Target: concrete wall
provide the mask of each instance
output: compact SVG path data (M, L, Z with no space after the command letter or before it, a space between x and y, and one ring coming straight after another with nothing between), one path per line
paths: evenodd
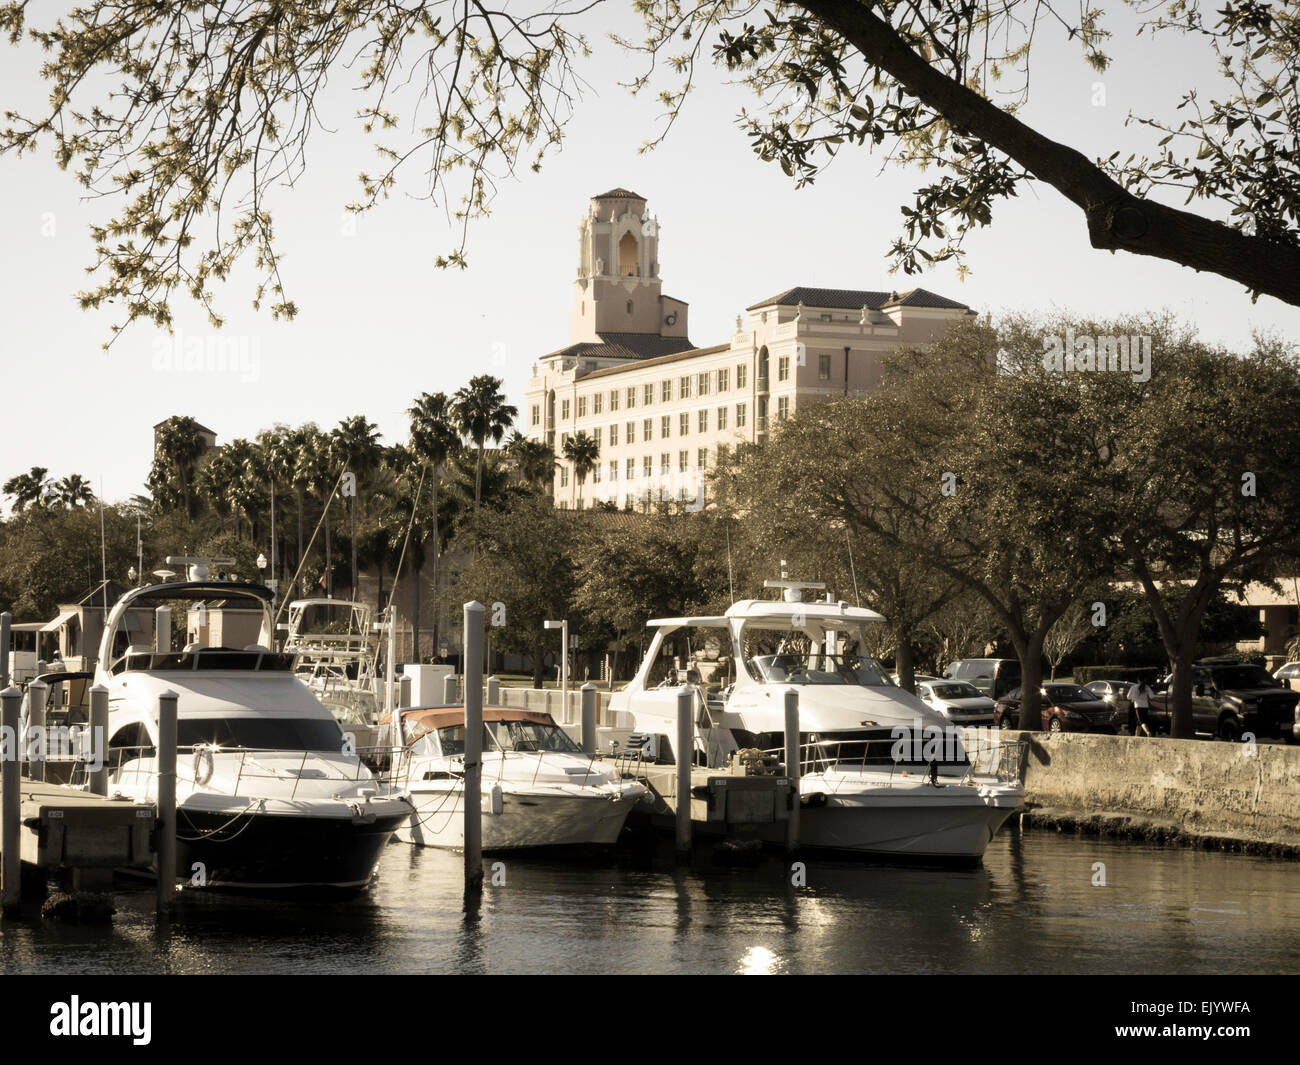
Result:
M1063 733L1031 734L1025 781L1028 802L1076 814L1128 813L1179 824L1186 832L1300 840L1300 747L1276 744L1252 746L1211 741Z

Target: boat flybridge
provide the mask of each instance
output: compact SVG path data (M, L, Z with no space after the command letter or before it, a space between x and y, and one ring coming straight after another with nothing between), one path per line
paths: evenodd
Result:
M386 622L377 627L381 637L372 645L371 607L363 602L325 597L292 600L288 606L288 628L284 651L295 658L295 671L348 731L357 736L360 745L372 745L378 741L378 714L376 661Z
M622 779L616 767L586 754L547 713L507 707L484 707L481 770L482 845L485 851L606 846L614 844L633 806L648 791L640 782ZM408 786L415 813L396 833L399 840L421 846L460 848L464 847L464 792L465 710L462 705L400 710L404 735L410 747Z
M95 681L109 688L109 792L146 803L156 800L159 695L169 689L177 693L177 876L192 886L232 890L329 889L355 891L369 884L383 847L411 809L401 792L376 780L334 717L293 671L293 656L272 651L272 591L261 585L209 577L209 566L233 561L169 556L167 563L187 566L189 580L143 586L126 593L110 611L100 648ZM190 642L172 651L170 614L157 608L183 609L191 635L194 617L229 611L224 638L261 614L257 642L231 647ZM158 623L153 643L132 643L141 633L129 631L123 620L143 614L140 607L154 607Z
M674 761L684 753L670 750L676 731L678 697L684 686L692 695L695 749L684 756L710 769L766 759L783 762L785 694L798 692L800 744L801 845L885 856L978 861L995 832L1024 801L1014 743L959 728L890 681L867 650L867 629L885 620L879 613L838 601L803 602L804 591L825 589L824 583L765 581L765 587L782 589L782 601L741 600L721 615L653 619L647 624L655 633L636 677L610 700L617 727L632 730L627 746L659 761Z

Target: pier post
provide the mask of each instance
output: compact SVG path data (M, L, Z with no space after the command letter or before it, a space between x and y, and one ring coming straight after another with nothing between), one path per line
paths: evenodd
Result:
M155 648L158 653L169 653L171 649L172 623L171 616L172 612L170 606L160 606L155 609L156 629Z
M22 692L13 686L0 693L0 823L0 912L5 916L17 915L21 896L20 880L21 868L20 831L21 793L20 789L21 745L18 733Z
M48 667L47 662L43 659L38 659L35 668L35 676L40 676L47 672Z
M679 859L689 857L692 846L691 795L691 772L693 761L693 743L694 733L693 710L694 694L691 688L684 686L679 689L677 700L676 777L676 851Z
M27 727L23 742L29 764L29 776L33 781L44 782L46 777L45 768L46 747L44 731L46 706L49 692L49 685L39 680L34 680L27 686L28 704Z
M108 718L109 712L108 701L109 693L107 687L98 683L90 689L90 721L91 753L97 753L100 768L89 774L90 791L94 794L106 797L108 793Z
M799 696L796 689L788 688L784 695L784 735L786 774L790 781L793 799L787 824L786 847L787 854L793 854L798 851L801 807L799 786L801 769L800 759Z
M500 679L494 676L489 676L486 682L486 704L490 706L500 706Z
M177 755L177 716L178 694L168 689L159 695L157 799L157 906L160 913L167 913L172 906L175 888L177 855L176 850L176 777Z
M11 628L12 618L10 612L0 612L0 689L8 688L10 684Z
M595 755L597 748L597 716L598 692L596 684L589 682L581 686L581 745L584 752L589 755Z
M464 757L464 870L467 910L472 908L482 887L482 789L481 785L483 725L483 671L484 605L472 600L463 607L463 634L465 682L464 698L466 723Z
M457 687L457 681L454 674L449 674L444 677L443 688L443 702L447 705L456 705L459 701Z

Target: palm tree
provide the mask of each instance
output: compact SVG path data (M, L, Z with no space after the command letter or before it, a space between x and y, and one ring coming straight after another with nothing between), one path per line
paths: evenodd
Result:
M432 581L436 600L438 589L441 537L439 525L438 496L441 477L447 461L462 450L453 403L444 393L422 393L409 410L412 454L428 471L432 512L432 538L434 549ZM418 657L418 613L415 619L415 644ZM438 645L438 624L435 612L434 647Z
M16 513L24 510L27 505L45 506L52 495L52 491L47 468L32 466L28 473L14 476L4 483L2 490L5 494L13 497L13 508Z
M506 451L512 460L519 475L526 483L532 484L548 492L552 490L556 462L553 448L543 441L529 439L515 429L506 445Z
M59 480L54 486L59 502L64 506L70 507L90 505L96 498L89 482L80 475L73 473Z
M477 509L481 494L485 441L490 437L496 445L500 443L506 430L511 427L518 412L515 407L505 404L504 394L500 392L504 381L490 375L476 375L454 395L455 418L461 434L472 441L477 451L475 482L475 505Z
M333 456L330 437L317 428L312 422L300 428L295 464L295 483L300 484L305 493L318 499L326 509L329 505L338 477L338 465ZM324 553L326 594L332 594L332 524L326 511L324 526L325 540Z
M153 463L148 480L148 487L157 505L164 510L174 509L178 505L183 506L186 517L192 520L196 517L194 486L200 460L206 448L198 423L189 416L174 416L169 418L155 430L155 450Z
M353 473L359 481L369 478L379 466L383 455L383 448L378 442L380 433L376 425L367 421L364 416L359 415L341 420L330 436L334 456L343 468ZM358 592L356 513L359 496L351 496L347 503L350 518L351 534L351 598L356 599Z
M595 439L582 430L574 435L565 439L562 450L565 458L573 464L577 489L578 509L581 509L582 499L581 489L588 475L596 468L600 454L600 448Z
M278 581L279 575L275 572L276 564L283 564L283 552L279 551L279 540L275 521L276 493L279 486L292 484L294 468L294 449L292 431L287 426L278 425L257 435L257 445L260 451L260 465L265 474L270 493L271 521L270 535L272 548L271 555L273 562L271 578Z

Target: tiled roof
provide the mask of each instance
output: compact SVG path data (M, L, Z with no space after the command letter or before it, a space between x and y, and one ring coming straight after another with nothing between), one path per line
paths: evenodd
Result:
M969 310L967 305L919 288L903 293L868 290L843 290L797 286L775 296L758 302L746 309L751 310L774 305L792 306L802 303L807 307L852 310L860 310L864 305L873 311L895 305Z
M608 191L593 198L596 199L605 199L614 198L643 200L646 198L629 190L620 187Z
M550 353L542 358L565 356L581 358L613 358L633 360L650 359L691 349L692 345L687 337L664 337L657 334L647 334L612 332L597 333L602 342L580 342Z
M705 355L715 354L730 349L731 344L722 344L706 348L693 348L652 359L644 359L632 364L608 367L588 373L582 380L588 380L597 376L609 375L656 365L664 364Z

